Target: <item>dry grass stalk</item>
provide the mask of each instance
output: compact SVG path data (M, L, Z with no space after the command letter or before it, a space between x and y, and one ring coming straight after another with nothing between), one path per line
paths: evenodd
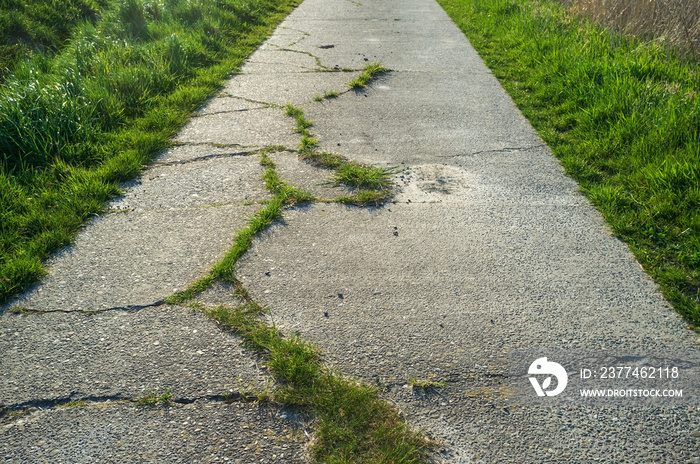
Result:
M626 32L637 36L669 43L700 58L700 0L558 0L577 14L591 18L597 22Z

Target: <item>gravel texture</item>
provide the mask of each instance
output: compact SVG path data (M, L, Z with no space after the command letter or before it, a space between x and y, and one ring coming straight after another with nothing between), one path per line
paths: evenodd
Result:
M264 359L243 349L242 340L236 335L221 331L214 322L190 309L164 305L133 312L109 311L95 314L69 313L50 313L34 315L17 315L7 313L0 317L0 385L0 404L15 409L34 402L47 403L90 398L117 398L138 399L150 391L164 392L169 389L175 399L192 399L226 395L239 390L243 386L251 385L251 392L274 387L264 367Z
M299 463L308 462L304 452L307 425L297 419L293 412L266 405L198 401L191 404L175 404L170 406L140 407L129 404L111 402L95 403L80 407L71 407L42 411L6 424L0 423L0 451L6 463L120 463L235 463L239 464L262 463Z

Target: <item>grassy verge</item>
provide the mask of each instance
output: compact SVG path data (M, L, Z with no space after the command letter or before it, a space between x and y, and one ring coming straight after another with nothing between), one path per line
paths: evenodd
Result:
M464 32L509 93L584 192L600 210L616 234L626 242L644 267L660 285L664 294L678 311L694 326L700 326L700 127L700 78L696 63L685 61L671 49L659 47L656 42L643 42L596 26L587 20L571 16L559 5L549 0L438 0L442 6Z
M107 0L64 0L60 2L45 0L0 0L0 74L0 83L7 73L14 68L15 63L31 51L57 52L67 42L75 27L79 24L86 21L94 23L99 19L102 10L107 6Z
M50 253L67 244L80 226L90 215L102 210L107 199L118 193L117 183L137 175L153 155L167 146L170 139L188 118L244 60L299 1L292 0L222 0L215 2L200 0L176 0L143 3L139 0L121 0L110 3L98 24L81 23L74 28L71 41L57 54L35 53L31 59L18 63L0 91L0 303L43 275L42 261Z

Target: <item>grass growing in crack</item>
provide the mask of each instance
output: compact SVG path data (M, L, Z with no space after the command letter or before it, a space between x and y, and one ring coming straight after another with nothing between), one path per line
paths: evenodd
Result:
M274 147L261 151L261 164L266 167L264 178L267 187L274 196L264 208L256 213L249 219L247 227L242 230L236 235L233 245L221 261L215 265L207 275L197 280L186 289L171 296L166 300L166 304L182 304L192 299L210 287L218 280L235 284L234 273L235 264L251 246L255 236L266 229L282 216L282 209L288 205L313 201L315 197L312 193L290 186L280 178L276 171L272 160L267 153L281 147Z
M299 200L300 193L283 182L276 173L274 162L265 150L261 152L261 164L266 167L265 177L266 187L275 195L267 207L252 218L247 228L239 232L232 247L221 262L214 266L209 275L199 280L190 288L168 299L168 303L183 303L218 280L233 282L236 296L245 302L235 308L224 306L209 308L193 305L217 323L222 329L234 331L242 336L248 346L263 353L268 358L268 366L282 382L282 388L273 394L266 391L254 395L257 401L275 400L291 405L308 407L319 416L319 424L312 452L318 462L422 463L430 442L406 426L396 410L380 399L377 389L349 379L322 366L317 349L297 336L285 337L275 327L268 324L261 318L266 310L251 298L247 291L234 276L235 264L250 247L254 236L264 230L281 216L283 207ZM335 155L319 154L319 158L330 164L350 164ZM238 392L243 399L248 398L249 385L245 387L240 383Z
M266 187L275 197L280 196L286 204L305 203L313 201L315 197L311 192L293 187L283 181L277 172L273 162L265 152L261 156L261 164L267 168L263 176Z
M265 230L274 222L281 217L283 207L287 199L281 195L276 195L268 204L265 208L255 214L251 219L247 228L243 229L235 238L233 246L221 261L214 266L210 275L213 280L220 279L227 282L232 282L235 265L240 258L251 247L254 236Z
M310 150L308 151L302 151L300 154L300 159L309 161L316 165L330 169L336 169L348 162L341 155L325 152L321 152Z
M259 318L265 310L251 300L237 308L219 307L206 310L206 314L217 322L222 328L234 331L242 336L248 346L260 352L268 358L268 366L283 383L282 388L273 395L276 400L288 405L308 407L317 414L319 419L312 454L318 462L417 463L422 462L429 442L406 426L396 410L380 399L377 389L345 377L322 366L317 349L297 336L284 337L277 329Z
M391 171L364 164L349 161L339 155L330 153L317 151L318 142L308 130L313 124L307 119L301 109L290 104L284 107L288 116L295 118L297 125L297 131L303 135L299 147L300 159L309 161L319 166L336 170L334 177L335 182L347 185L356 190L350 195L343 196L335 201L342 203L358 205L380 205L392 195L392 184L390 180ZM368 72L367 82L375 76L378 72ZM379 69L386 70L376 63L371 65L373 70ZM271 184L274 185L274 176L271 180Z
M335 181L353 187L361 189L378 190L387 189L390 184L389 172L380 168L356 163L346 162L339 167L334 177Z
M366 65L362 72L359 76L348 83L349 87L357 90L365 88L370 81L379 76L389 71L389 69L384 67L378 62L374 62Z
M426 379L418 379L414 376L409 377L409 385L413 388L419 389L425 392L435 389L444 387L446 386L446 382L442 380L435 380L430 378Z
M165 389L165 391L161 392L157 390L146 391L136 402L137 406L147 407L151 407L155 406L159 404L169 404L172 397L171 389Z
M301 140L300 145L300 151L303 153L315 150L318 146L318 141L314 137L310 136L304 135Z
M44 274L42 262L52 252L67 244L84 221L103 209L106 201L119 193L118 183L137 175L150 158L163 149L193 111L219 90L221 82L231 74L299 1L295 0L222 0L215 2L180 0L157 1L127 0L117 2L69 0L59 4L66 11L84 4L104 6L92 22L63 21L63 11L53 23L71 31L52 52L36 52L16 63L0 89L0 304ZM36 3L10 0L11 4L23 4L18 10L36 7ZM25 21L14 14L0 19L0 26L7 19ZM0 32L1 37L13 32L7 29Z
M34 410L26 406L21 410L8 410L4 408L0 407L0 419L4 419L13 420L26 416L30 415Z
M237 383L236 391L238 396L235 395L232 389L229 394L224 395L223 400L228 403L232 403L236 398L240 398L243 402L250 402L265 403L272 400L272 396L269 391L269 382L266 382L264 391L258 392L251 390L253 385L252 381L245 386L243 382L239 376Z
M664 294L679 313L700 331L700 158L700 79L696 61L686 61L680 52L655 41L643 41L595 25L588 20L574 16L552 0L438 0L465 33L517 104L583 191L602 213L616 235L625 241L643 266L659 284Z
M334 91L330 91L328 92L327 92L322 95L318 95L314 97L314 101L315 101L319 102L324 100L325 99L331 99L336 98L340 95L339 92Z
M74 400L76 401L71 401L67 403L62 405L58 405L57 408L75 408L82 407L86 406L89 402L86 400Z
M304 136L308 137L311 135L308 129L313 126L312 122L305 118L303 111L299 108L292 105L293 104L289 104L284 107L286 111L287 116L294 118L296 121L296 131Z

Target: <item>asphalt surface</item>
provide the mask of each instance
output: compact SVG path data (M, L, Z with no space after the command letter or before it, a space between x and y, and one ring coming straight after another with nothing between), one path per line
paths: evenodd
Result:
M163 304L164 299L203 275L225 253L236 233L268 198L256 149L279 146L272 157L282 178L329 201L286 210L283 219L259 237L235 271L256 301L269 306L271 320L286 333L298 333L318 346L329 366L379 387L383 397L402 411L409 424L439 442L429 460L448 463L538 462L700 462L700 401L617 401L613 400L541 402L513 397L511 353L534 351L573 358L579 353L672 353L697 368L698 338L675 313L623 243L616 239L515 106L456 26L433 0L305 0L176 138L177 145L165 153L100 216L89 223L73 245L51 259L45 280L16 299L0 317L0 403L8 411L0 424L0 454L9 462L304 462L313 426L305 417L269 404L244 403L240 391L273 391L276 383L258 356L245 349L240 340L191 309ZM349 207L330 202L347 191L332 184L330 172L300 161L294 151L301 140L281 106L289 102L303 109L323 150L392 170L397 193L389 204L374 208ZM350 91L347 84L371 61L391 69L364 90ZM197 299L202 305L237 304L231 288L219 283ZM173 393L173 404L144 409L133 402L149 391ZM424 391L415 385L419 381L443 382ZM316 100L328 91L339 92L337 98Z

